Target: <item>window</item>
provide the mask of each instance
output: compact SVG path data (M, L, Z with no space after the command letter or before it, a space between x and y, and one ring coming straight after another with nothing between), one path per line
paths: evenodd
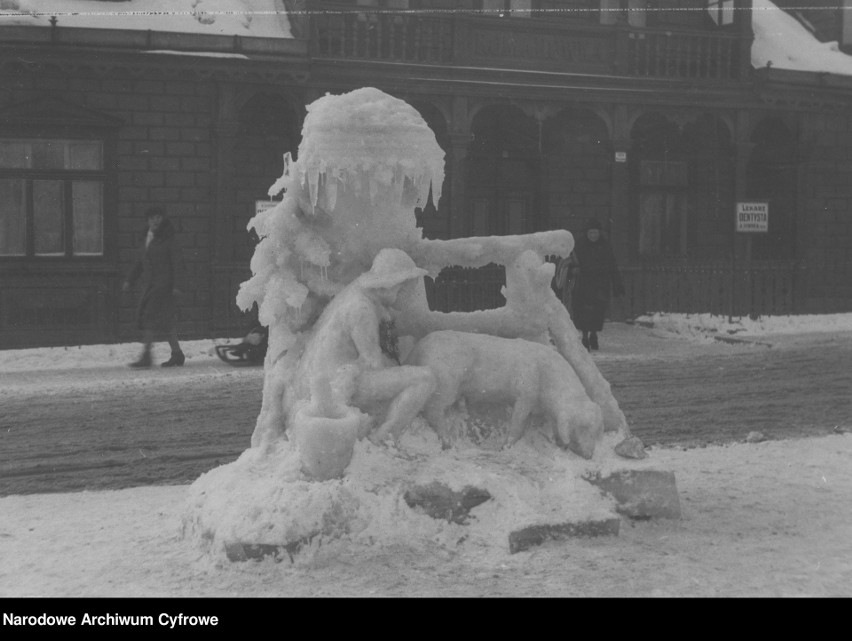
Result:
M734 20L734 0L707 0L707 9L711 17L717 26L724 26L733 24Z
M639 255L646 257L670 257L682 255L686 252L686 202L684 190L687 183L687 164L681 161L664 161L642 160L639 166L639 182L641 191L639 197Z
M60 139L30 139L0 138L0 257L64 256L101 256L103 252L103 198L104 194L103 143L98 140Z

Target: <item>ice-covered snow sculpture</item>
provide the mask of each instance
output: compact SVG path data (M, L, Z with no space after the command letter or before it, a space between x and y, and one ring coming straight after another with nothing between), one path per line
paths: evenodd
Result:
M256 216L250 223L261 238L251 262L253 277L242 285L236 302L245 309L258 304L260 322L269 327L262 405L248 449L236 462L204 474L192 487L183 531L203 545L225 551L232 560L344 538L357 542L490 544L522 532L534 538L551 536L540 524L557 524L554 532L576 530L562 525L581 519L612 524L612 506L582 475L600 471L630 431L609 386L582 345L567 312L550 287L555 268L544 257L571 253L574 238L565 230L517 236L464 238L444 241L423 239L413 209L425 203L431 188L435 203L440 199L445 154L415 108L376 89L364 88L339 96L326 95L309 106L297 159L286 158L284 175L270 188L271 197L285 191L280 204ZM443 313L428 309L423 278L448 266L479 267L494 263L506 266L505 307L486 311ZM478 497L473 520L460 532L458 516L441 525L414 508L423 497ZM504 402L514 409L507 434L486 431L463 406L448 417L448 406L460 399ZM554 437L541 430L524 430L530 413L550 418ZM427 512L456 514L459 506L430 506Z
M502 309L465 313L430 312L422 280L415 281L400 292L395 321L398 334L417 340L437 329L473 332L554 344L576 373L589 397L602 409L605 430L629 434L626 421L606 382L578 338L566 310L549 288L554 266L543 259L548 255L567 255L574 246L571 234L563 230L518 236L465 238L445 241L424 239L416 226L414 207L425 203L431 186L434 201L440 200L444 155L427 124L413 107L376 89L364 88L343 95L323 97L309 106L297 160L286 164L284 175L270 190L273 195L286 189L282 203L256 216L251 223L261 239L251 263L254 276L241 287L237 303L245 309L257 302L261 322L270 327L262 408L252 438L252 446L267 446L286 433L296 406L309 396L302 356L323 308L342 288L369 270L380 249L395 248L405 252L432 277L446 266L478 267L493 263L506 265L505 305Z

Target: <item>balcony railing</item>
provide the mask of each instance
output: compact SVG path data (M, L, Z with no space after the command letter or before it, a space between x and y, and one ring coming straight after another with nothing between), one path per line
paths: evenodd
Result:
M389 14L340 12L314 16L312 26L314 57L355 58L373 60L447 64L453 60L453 23L451 19L436 17L404 16Z
M742 75L742 41L739 34L635 28L626 25L606 26L531 19L504 20L467 14L408 14L353 11L351 7L347 10L319 12L311 16L311 54L314 59L351 59L390 62L422 63L446 66L468 66L664 78L734 80Z
M646 30L628 32L627 61L627 74L638 76L715 79L733 79L738 77L740 62L740 39L734 34L657 32Z

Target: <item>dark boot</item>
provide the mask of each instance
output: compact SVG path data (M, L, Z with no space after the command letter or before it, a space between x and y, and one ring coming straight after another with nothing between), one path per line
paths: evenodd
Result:
M591 350L599 350L598 336L595 332L591 332L589 336L589 346Z
M172 351L171 356L169 360L162 363L161 366L164 367L183 366L185 362L185 356L182 351L178 350L179 351Z
M145 350L140 356L138 360L134 362L129 364L129 367L134 368L149 368L152 364L151 354L149 350Z
M582 344L587 350L590 348L589 337L587 332L583 332L582 340Z

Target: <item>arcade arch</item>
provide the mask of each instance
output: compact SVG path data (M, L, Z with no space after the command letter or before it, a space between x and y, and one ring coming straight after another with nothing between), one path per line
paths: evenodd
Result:
M497 235L522 234L537 230L539 226L537 210L540 181L541 155L539 144L539 129L535 120L513 105L493 105L485 107L476 113L471 124L472 140L469 147L467 162L467 208L466 235Z
M611 207L611 168L612 148L606 123L595 112L585 109L564 109L542 123L542 182L543 192L542 205L544 222L548 228L559 228L571 230L575 235L583 229L586 220L591 217L597 218L608 230Z
M289 151L295 158L301 136L301 118L289 100L278 94L260 92L254 95L242 105L237 114L238 125L232 154L233 182L234 188L231 193L233 200L228 229L234 240L229 245L232 252L230 261L247 263L251 260L254 244L246 229L246 225L255 212L255 202L266 198L268 189L283 172L283 155Z
M681 127L661 113L647 113L637 118L631 130L632 148L630 167L630 204L629 229L634 255L642 260L717 260L729 256L733 246L732 241L736 167L732 132L720 117L709 114L698 114Z

